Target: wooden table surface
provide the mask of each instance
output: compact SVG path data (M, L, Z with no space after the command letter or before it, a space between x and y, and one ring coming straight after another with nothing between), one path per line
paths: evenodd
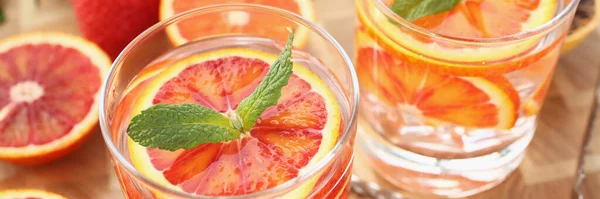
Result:
M585 198L600 198L600 133L596 129L585 154L582 149L585 138L585 130L592 105L594 85L600 70L600 36L597 30L580 46L571 52L562 56L544 106L541 113L537 132L519 169L504 182L493 189L468 198L494 199L498 198L525 199L558 199L573 198L574 188L577 183L576 174L580 158L584 158L584 169L586 176L581 187ZM58 161L43 166L31 167L20 167L0 162L0 190L12 188L40 188L60 193L70 198L123 198L99 129L95 135L79 150ZM7 19L0 27L0 38L23 32L39 30L54 30L79 34L69 0L45 0L35 7L31 0L0 0ZM352 0L315 0L320 25L324 27L338 40L352 57L353 51L353 39L354 13ZM388 184L376 177L364 164L362 152L357 151L354 173L365 179L379 182L383 187L391 188ZM600 118L593 123L600 126ZM334 7L337 12L327 12ZM354 194L351 198L361 198Z

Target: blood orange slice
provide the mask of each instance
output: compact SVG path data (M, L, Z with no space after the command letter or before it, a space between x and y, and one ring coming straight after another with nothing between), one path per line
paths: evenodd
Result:
M136 169L149 178L163 185L190 193L202 195L238 195L252 193L271 188L302 174L315 166L333 147L339 136L341 121L340 109L334 96L322 80L304 66L295 64L292 76L287 86L283 88L278 105L268 108L247 135L231 142L203 144L189 150L167 151L142 147L130 139L128 143L130 156ZM153 78L147 80L139 85L143 85L143 93L136 88L131 89L130 94L139 95L136 100L127 102L132 106L131 118L154 104L170 104L193 103L217 110L225 114L235 110L238 104L256 88L267 72L270 64L276 60L276 56L258 51L247 49L224 49L204 53L183 59L168 67ZM304 198L311 190L320 176L315 176L290 193L289 197ZM127 99L136 99L126 96Z
M100 49L90 42L77 37L59 33L33 33L11 37L0 41L0 159L21 164L37 164L47 162L58 158L75 149L91 131L96 124L98 115L97 108L100 84L111 63L109 58Z
M435 67L440 67L436 70L444 71L451 75L487 76L492 75L498 75L516 70L527 65L520 63L490 65L491 62L518 55L530 49L538 40L534 38L508 44L488 45L469 45L450 42L446 39L440 39L431 35L419 34L415 31L403 26L398 26L390 22L389 18L380 11L376 1L369 1L357 0L357 10L359 18L365 29L382 43L384 47L389 48L396 52L421 59ZM413 23L423 28L431 30L435 33L457 38L469 38L474 39L506 36L530 30L540 26L548 21L553 17L557 0L461 0L452 10L414 20ZM449 64L437 60L447 60L459 63ZM387 0L383 2L389 6L393 1ZM483 63L487 64L480 64L466 65L461 63Z
M552 18L556 5L556 0L463 0L451 10L437 14L427 16L413 21L414 24L441 34L459 37L478 38L488 38L505 36L518 33L536 28L540 26Z
M451 123L467 127L508 129L512 127L516 120L520 100L517 92L508 80L501 76L481 77L464 77L443 75L433 70L427 65L418 65L408 64L409 57L400 54L392 55L373 42L365 43L368 39L360 32L357 36L357 44L358 48L356 64L357 70L363 91L374 95L367 98L373 97L389 106L409 114L416 119L434 125L442 123Z
M41 190L29 189L15 189L11 190L0 190L0 199L66 199L66 198L62 196L55 193L53 193Z
M541 84L533 93L530 99L526 101L523 104L524 111L527 116L529 116L537 114L541 109L548 90L550 86L552 79L552 74L549 74Z
M217 14L206 14L198 17L203 19L201 20L190 19L167 27L168 36L175 45L181 45L191 40L195 40L207 36L222 34L229 34L237 32L249 35L260 36L272 39L276 41L286 41L289 32L285 28L280 27L291 27L297 30L294 42L295 47L302 48L307 41L308 31L305 27L292 23L284 19L279 19L270 15L249 11L230 11ZM178 0L161 0L160 11L160 19L163 20L182 12L201 7L226 3L244 3L265 5L279 8L293 12L309 20L314 20L314 10L312 0L217 0L204 0L200 1ZM265 21L271 24L275 24L271 29L264 25Z

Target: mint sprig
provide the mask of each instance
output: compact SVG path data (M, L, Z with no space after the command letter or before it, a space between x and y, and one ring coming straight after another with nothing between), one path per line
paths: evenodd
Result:
M236 110L236 112L239 116L243 125L241 130L246 131L252 128L262 113L269 107L277 104L278 101L281 96L281 91L284 86L287 85L289 78L291 77L293 65L291 61L291 51L294 32L292 31L285 46L283 51L275 62L271 66L264 79L253 92L250 96L241 101Z
M0 7L0 24L4 23L5 21L5 16L3 11Z
M202 144L224 142L237 139L252 128L262 113L268 108L276 104L281 96L281 90L288 82L292 72L291 52L294 34L292 29L283 51L271 66L265 77L255 90L239 104L235 111L229 112L225 115L215 110L207 108L197 104L190 104L170 105L164 104L154 105L144 110L132 119L127 129L128 136L142 146L152 148L174 151L180 149L190 149Z
M411 22L415 20L426 16L435 14L450 10L455 7L460 0L396 0L389 8L398 15L407 20Z

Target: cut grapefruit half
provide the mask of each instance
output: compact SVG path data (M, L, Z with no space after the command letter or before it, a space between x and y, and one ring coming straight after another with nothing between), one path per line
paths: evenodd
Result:
M252 129L239 139L227 142L203 144L188 150L168 151L144 147L129 139L128 143L129 155L135 168L145 176L158 183L171 188L192 194L218 196L248 194L272 188L310 170L333 148L340 135L341 117L340 108L333 94L319 77L304 66L295 63L292 75L287 86L282 89L282 95L277 105L269 108L265 111ZM250 95L266 75L271 63L277 59L276 55L250 49L233 48L206 52L176 62L155 76L140 84L141 93L137 88L131 89L130 95L140 95L136 97L124 97L135 101L126 101L131 107L131 118L154 104L170 104L195 103L224 113L231 113L243 99ZM319 178L317 174L289 193L283 198L304 198L312 189Z
M429 64L450 75L473 76L490 76L504 74L527 66L526 62L533 61L527 59L537 59L547 52L541 52L537 55L519 62L507 64L494 64L494 62L520 55L530 49L539 41L535 38L507 44L487 45L469 45L459 42L450 42L446 39L431 39L436 37L431 34L418 34L415 30L402 26L398 26L391 22L388 17L381 12L377 1L368 1L356 0L358 17L368 33L373 35L385 48L405 55L422 59ZM474 41L484 38L497 38L531 30L544 24L553 17L556 5L556 0L462 0L452 10L414 20L414 24L435 33L457 38L467 38ZM387 6L391 5L391 0L383 1Z
M449 123L466 127L479 128L490 128L509 129L514 126L520 101L518 94L509 81L502 76L478 77L465 77L444 75L433 70L427 65L418 65L408 64L409 57L400 54L392 55L373 42L367 43L369 39L359 32L357 36L357 51L356 66L362 91L370 94L366 98L373 98L410 115L419 121L434 125L445 124Z
M296 34L294 41L294 47L301 48L306 44L309 32L307 28L291 22L287 19L249 10L250 11L229 11L220 13L206 14L171 25L166 28L167 34L174 45L178 46L194 40L209 36L238 33L269 38L278 41L286 41L289 32L284 27L295 28ZM229 0L204 0L200 1L178 0L161 0L160 9L160 19L165 20L175 15L195 8L226 3L239 3L258 4L280 8L297 14L310 21L314 20L314 10L312 0L240 0L235 1ZM265 26L265 23L274 24L271 27Z
M58 194L46 191L33 189L13 189L9 190L0 190L0 199L66 199L66 198Z
M25 34L12 37L0 41L0 159L15 163L28 165L44 163L58 158L77 148L90 133L97 122L98 114L97 107L101 82L111 64L109 57L95 45L81 38L60 33L41 32Z

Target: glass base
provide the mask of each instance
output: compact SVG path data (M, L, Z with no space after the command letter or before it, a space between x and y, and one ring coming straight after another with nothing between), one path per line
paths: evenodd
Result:
M367 155L371 168L382 178L402 189L424 195L432 195L453 198L469 196L476 194L491 188L500 183L517 168L523 159L525 150L532 138L535 128L531 129L515 142L500 151L477 157L462 159L438 159L417 154L392 145L372 130L367 123L359 120L357 141L359 146Z

